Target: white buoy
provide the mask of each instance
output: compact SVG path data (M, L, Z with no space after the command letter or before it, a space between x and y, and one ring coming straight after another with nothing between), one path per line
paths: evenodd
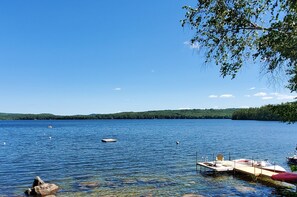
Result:
M4 142L3 145L6 145L6 142Z
M50 135L49 139L53 138L51 137Z
M109 142L117 142L117 139L109 138L105 138L107 139L102 139L101 141L106 143Z
M177 146L180 142L178 141L176 141Z

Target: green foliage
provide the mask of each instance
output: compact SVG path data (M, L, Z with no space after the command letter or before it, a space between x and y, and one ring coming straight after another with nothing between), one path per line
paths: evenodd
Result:
M234 120L262 120L277 121L281 121L291 123L293 123L297 121L297 102L287 102L289 103L285 103L277 105L268 105L258 108L254 108L242 109L234 111L232 118Z
M293 102L290 102L279 105L277 105L271 106L271 111L279 116L281 121L291 123L293 123L297 121L297 101Z
M232 114L235 109L194 109L192 110L162 110L158 111L136 112L126 112L111 114L99 114L83 115L65 116L61 116L49 114L14 114L0 113L0 120L47 120L78 119L231 119Z
M271 107L269 104L268 106L264 106L259 108L253 108L241 109L234 111L233 115L232 116L232 120L253 120L272 121L278 121L280 120L279 116L271 111Z
M213 61L221 67L221 74L223 77L228 76L235 77L237 73L243 65L245 61L252 59L256 62L261 61L265 67L266 73L272 73L281 69L286 70L286 74L290 77L288 88L292 91L297 91L297 1L289 0L198 0L195 7L183 6L186 11L185 18L182 22L182 26L188 25L195 30L195 34L191 40L193 44L197 42L206 51L206 62Z

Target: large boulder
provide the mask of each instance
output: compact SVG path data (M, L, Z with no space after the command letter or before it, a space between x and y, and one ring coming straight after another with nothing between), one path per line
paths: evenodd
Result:
M58 186L54 184L46 183L38 176L34 179L32 186L32 188L27 189L25 192L26 195L33 196L46 196L53 195L57 192L59 188Z

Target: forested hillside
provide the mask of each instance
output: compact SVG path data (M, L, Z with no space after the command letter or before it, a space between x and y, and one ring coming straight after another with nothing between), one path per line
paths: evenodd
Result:
M161 110L157 111L135 112L126 112L110 114L101 114L81 115L77 115L65 116L49 114L46 113L42 114L20 114L0 113L0 120L48 120L77 119L231 119L233 112L237 109L194 109L192 110Z
M259 108L255 108L239 109L235 111L234 112L232 116L232 120L254 120L275 121L281 121L285 122L292 123L297 121L297 103L296 101L294 102L290 102L284 103L277 105L269 105L263 106Z

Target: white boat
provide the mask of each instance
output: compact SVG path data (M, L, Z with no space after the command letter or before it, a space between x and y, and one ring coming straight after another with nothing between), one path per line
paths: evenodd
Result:
M258 161L247 159L239 159L235 160L232 160L235 162L239 164L250 166L252 166L254 167L263 169L275 172L280 172L278 173L285 172L287 171L282 167L278 165L273 164L269 162L266 160L262 161Z
M111 138L105 138L107 139L103 139L100 141L105 142L116 142L118 140Z
M273 164L267 161L261 161L256 164L256 166L257 164L260 168L275 172L280 172L278 173L285 172L287 171L282 167L278 165Z

